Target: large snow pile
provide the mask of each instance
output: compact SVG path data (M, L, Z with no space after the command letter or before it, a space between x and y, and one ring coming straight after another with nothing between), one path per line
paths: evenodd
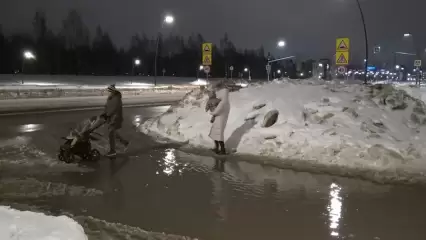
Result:
M55 217L45 215L41 213L37 213L26 211L20 211L12 209L8 207L0 206L0 239L3 240L69 240L87 240L87 238L82 227L75 221L65 216Z
M414 86L416 85L400 84L394 84L397 89L405 90L404 91L408 94L413 97L419 99L423 101L426 101L426 89L424 86L420 87Z
M392 171L401 170L422 175L426 168L426 107L423 102L412 97L405 92L388 85L361 86L356 84L348 85L336 83L329 84L310 81L287 81L253 86L230 94L231 111L225 133L227 148L235 148L238 153L278 157L284 159L296 159L314 164L337 166L344 166L349 168ZM177 141L187 142L193 146L212 147L212 141L208 136L210 128L210 115L203 110L208 97L201 89L188 94L179 105L171 108L168 112L157 118L149 120L141 126L143 133L155 133ZM275 109L278 113L278 119L272 126L264 120L266 115L273 115Z

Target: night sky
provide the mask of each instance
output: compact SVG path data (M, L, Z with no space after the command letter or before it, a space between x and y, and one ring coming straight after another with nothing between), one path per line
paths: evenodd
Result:
M117 46L128 46L132 35L143 32L150 36L155 34L160 25L162 14L170 12L175 16L176 21L173 27L164 31L186 36L194 32L200 32L207 40L217 43L226 31L238 48L256 48L262 45L277 56L296 55L303 58L310 57L314 58L327 57L331 58L334 52L334 39L339 36L351 37L352 53L352 61L362 61L364 48L363 31L359 13L355 0L215 0L207 1L185 0L63 0L0 0L0 22L5 33L31 32L33 15L37 10L46 12L49 28L58 31L70 8L78 10L87 26L93 31L98 24L108 32ZM418 50L426 47L426 32L422 26L426 21L426 0L361 0L367 24L371 49L376 44L382 45L382 54L373 58L391 61L392 51L414 51L414 40ZM287 43L285 50L276 50L275 45L278 39L285 39ZM413 39L402 39L405 31L413 34Z

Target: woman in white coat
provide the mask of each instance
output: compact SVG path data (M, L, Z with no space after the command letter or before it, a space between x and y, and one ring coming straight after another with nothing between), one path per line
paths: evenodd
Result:
M230 110L229 95L229 90L222 84L217 85L216 97L221 100L215 110L211 113L215 118L210 131L209 136L215 143L215 147L214 151L219 154L226 154L224 142L224 133L228 118ZM220 145L220 150L218 149Z

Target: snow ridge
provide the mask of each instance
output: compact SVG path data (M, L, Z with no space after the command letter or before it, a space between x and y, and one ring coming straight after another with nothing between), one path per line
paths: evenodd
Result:
M238 153L280 158L284 161L291 159L305 162L313 166L317 165L369 171L370 173L379 172L392 172L395 176L400 172L408 173L425 179L426 162L422 159L426 159L426 106L424 102L393 86L380 84L369 86L354 84L328 83L309 80L307 81L276 81L272 83L252 85L230 95L231 111L225 133L227 148L234 148ZM196 89L177 105L161 116L145 122L141 127L142 131L149 134L156 134L180 142L186 142L193 146L202 147L211 147L211 140L208 136L210 127L209 114L204 112L204 106L207 100L206 92ZM262 127L266 115L276 109L279 113L277 122L269 128Z

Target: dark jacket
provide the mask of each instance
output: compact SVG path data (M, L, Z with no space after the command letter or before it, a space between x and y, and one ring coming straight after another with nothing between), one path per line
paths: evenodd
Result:
M104 113L106 116L106 120L109 125L114 128L117 129L121 128L123 119L122 108L122 97L121 93L117 91L113 95L108 97L105 107Z

